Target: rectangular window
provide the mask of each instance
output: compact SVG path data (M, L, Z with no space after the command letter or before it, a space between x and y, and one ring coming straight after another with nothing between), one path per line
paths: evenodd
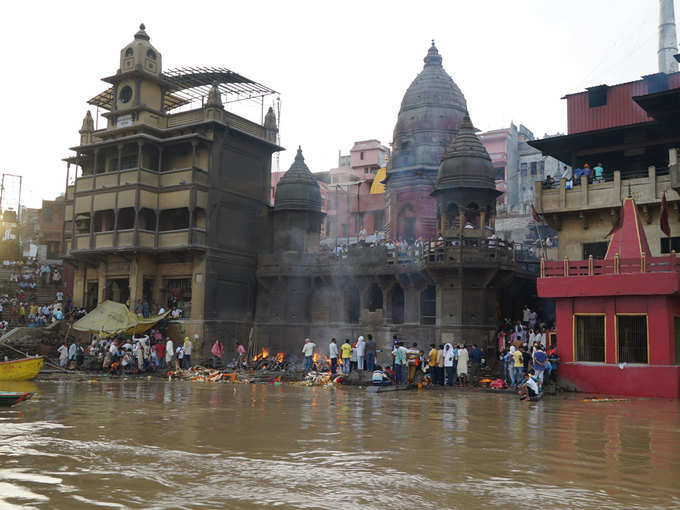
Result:
M364 160L364 152L360 152L360 160Z
M647 336L647 319L646 315L616 315L617 341L617 361L620 363L648 363Z
M574 357L575 361L598 362L605 362L605 315L578 315L574 314L574 338L575 348Z
M51 222L53 218L53 211L52 207L47 207L43 208L43 220L47 222Z
M543 176L545 171L545 162L546 161L542 160L538 162L539 172L540 173L542 177Z
M531 175L536 175L537 173L537 162L533 161L535 162L531 162L530 165Z
M180 278L166 279L163 291L166 306L170 309L178 308L182 311L181 318L187 319L191 317L192 291L192 277L187 278Z
M608 246L608 242L604 241L605 242L583 243L582 247L583 253L583 260L587 260L591 254L594 259L601 260L605 257L607 250Z
M661 249L661 254L669 254L673 250L680 253L680 237L673 237L669 238L664 236L660 239Z
M675 364L680 364L680 317L675 316L674 319L674 345L675 361L674 359Z
M138 164L137 155L130 155L128 156L123 156L121 159L121 169L125 170L126 169L136 168Z
M527 163L521 163L521 176L527 176L527 173L528 167Z

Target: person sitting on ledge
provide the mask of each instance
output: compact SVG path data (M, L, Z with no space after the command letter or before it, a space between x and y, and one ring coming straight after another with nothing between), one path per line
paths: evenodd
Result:
M522 400L533 397L537 396L539 393L539 388L538 384L534 378L534 370L530 370L524 373L524 380L520 387L519 393Z

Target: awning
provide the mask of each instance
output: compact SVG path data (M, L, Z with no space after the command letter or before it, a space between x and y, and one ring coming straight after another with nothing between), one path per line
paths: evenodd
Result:
M168 312L162 315L158 315L148 318L144 318L132 312L123 304L108 300L102 303L84 317L73 324L72 328L78 331L109 336L120 334L132 334L145 332L168 315Z
M378 170L373 180L370 190L370 194L381 194L385 192L385 184L381 181L384 181L386 177L386 168L384 167Z

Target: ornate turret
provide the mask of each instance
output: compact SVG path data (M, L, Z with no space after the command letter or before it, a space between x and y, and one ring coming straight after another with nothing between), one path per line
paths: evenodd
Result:
M290 168L279 181L276 189L273 216L273 246L276 251L318 252L320 244L320 230L323 214L321 210L321 195L318 183L304 161L300 147L293 163Z
M307 211L321 213L321 196L318 183L305 163L301 148L299 147L294 161L290 168L279 181L276 190L274 207L276 211L287 210L292 210Z
M439 220L439 231L447 236L472 235L486 236L488 230L493 230L496 211L496 199L499 194L495 186L495 173L488 153L476 134L468 113L466 112L457 134L446 150L439 167L435 189L432 194L437 200Z
M94 123L93 119L89 110L88 110L83 120L81 128L79 131L80 135L80 145L84 145L88 144L92 142L92 134L94 131Z
M466 112L462 123L456 136L452 141L446 151L439 167L434 195L443 190L461 188L490 189L496 191L495 184L495 174L489 154L476 135L468 113Z
M150 38L145 30L145 26L142 22L134 36L134 40L122 49L120 53L120 66L119 73L124 73L132 71L143 71L160 77L162 69L162 64L161 55L150 42Z

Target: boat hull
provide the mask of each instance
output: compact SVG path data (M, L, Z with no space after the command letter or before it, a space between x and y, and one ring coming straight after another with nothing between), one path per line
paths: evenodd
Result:
M8 407L18 403L29 399L33 396L33 392L20 393L14 392L6 392L0 391L0 406Z
M28 358L4 362L0 362L0 381L23 381L30 380L36 377L44 365L44 360L41 356L34 358Z

